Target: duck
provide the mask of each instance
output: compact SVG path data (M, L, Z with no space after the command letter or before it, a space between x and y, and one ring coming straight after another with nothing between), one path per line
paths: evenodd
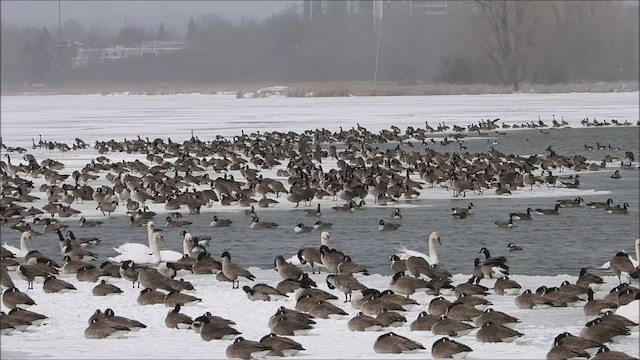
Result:
M425 259L431 265L439 264L439 260L437 254L435 244L442 245L440 237L438 233L434 231L429 235L428 242L428 251L429 255L416 251L407 249L403 244L397 249L398 251L397 255L401 260L405 260L412 256L421 257Z
M380 220L379 221L378 230L381 231L391 231L399 229L401 226L401 224L392 223L386 222L382 219Z
M512 252L517 251L523 251L523 248L519 246L514 244L515 243L509 243L507 246L508 251Z
M20 242L20 248L15 247L7 244L6 241L3 245L3 248L11 252L15 257L20 258L24 258L29 251L27 244L32 242L32 237L30 231L25 231L21 233Z

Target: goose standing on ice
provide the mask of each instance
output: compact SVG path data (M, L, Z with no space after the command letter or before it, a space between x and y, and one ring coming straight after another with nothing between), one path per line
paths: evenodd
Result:
M323 231L320 236L320 247L309 247L301 249L292 257L288 261L289 263L296 266L308 264L312 267L312 274L315 274L315 264L319 267L323 267L321 255L319 248L322 246L327 246L333 242L332 237L328 231ZM318 268L318 273L320 273L320 269Z
M636 239L634 243L636 259L631 258L629 255L629 259L632 264L634 268L636 268L640 265L639 260L640 262L640 238ZM611 261L608 261L598 268L603 269L609 269L611 268L610 263L611 265Z
M428 243L429 255L416 251L407 249L403 244L397 250L400 252L396 254L401 260L405 260L412 256L421 257L425 259L431 265L439 264L439 261L436 250L436 242L438 245L442 245L440 235L436 232L432 232L428 239Z

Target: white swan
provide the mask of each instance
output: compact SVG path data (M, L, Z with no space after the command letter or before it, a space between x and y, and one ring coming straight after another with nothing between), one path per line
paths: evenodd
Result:
M327 231L323 231L320 236L320 246L318 246L318 249L323 245L329 246L332 242L333 241L331 236L329 232ZM297 255L294 255L285 261L289 263L296 266L302 266L301 262ZM323 266L322 263L321 263L314 264L318 266Z
M151 253L139 253L133 252L121 254L117 256L108 258L108 261L114 262L121 263L128 260L132 261L138 264L157 264L162 261L161 257L161 253L159 250L157 242L159 241L164 242L164 236L160 233L155 233L151 239Z
M624 316L628 319L637 323L640 322L640 300L636 299L625 305L619 307L615 312L616 315Z
M442 245L440 237L438 233L434 231L429 235L428 243L429 255L416 251L407 249L403 244L396 250L400 251L396 254L402 260L408 259L408 258L413 256L417 257L421 257L425 259L430 265L438 264L439 262L437 255L435 244Z
M13 246L9 245L5 242L3 247L11 252L18 258L24 258L29 251L27 244L32 241L32 237L30 232L26 231L21 234L20 241L20 249Z
M639 264L640 258L640 238L635 240L635 247L636 259L634 259L630 256L629 255L629 260L630 260L634 267L638 267L640 263ZM600 269L610 269L610 261L608 261L598 268Z
M125 243L117 248L113 248L118 254L137 253L147 254L151 253L151 244L153 236L155 232L155 228L153 222L154 221L148 221L146 226L147 230L148 240L149 245L138 243Z

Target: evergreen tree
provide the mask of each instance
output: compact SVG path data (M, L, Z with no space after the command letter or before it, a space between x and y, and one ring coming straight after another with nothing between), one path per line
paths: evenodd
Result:
M195 41L197 29L196 30L196 25L193 17L191 17L188 26L187 34L186 38L187 42L192 43Z
M168 33L165 31L164 24L162 21L161 23L156 36L157 40L168 40Z

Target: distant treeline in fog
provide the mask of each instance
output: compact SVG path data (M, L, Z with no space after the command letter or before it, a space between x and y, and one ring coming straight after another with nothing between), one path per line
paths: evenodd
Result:
M312 20L306 19L291 9L261 21L248 19L235 23L216 15L196 15L181 29L166 29L162 23L155 30L129 24L116 32L95 29L74 19L64 21L61 29L17 27L1 23L1 85L66 84L87 85L129 83L176 83L185 84L230 83L267 83L349 81L388 81L466 84L480 83L505 85L517 90L521 82L545 84L637 80L639 75L639 34L637 5L621 1L449 1L446 15L389 16L375 22L371 14L353 14L318 16ZM143 40L179 41L180 49L149 57L120 59L103 63L97 60L81 65L77 61L79 50L91 48L139 47Z

